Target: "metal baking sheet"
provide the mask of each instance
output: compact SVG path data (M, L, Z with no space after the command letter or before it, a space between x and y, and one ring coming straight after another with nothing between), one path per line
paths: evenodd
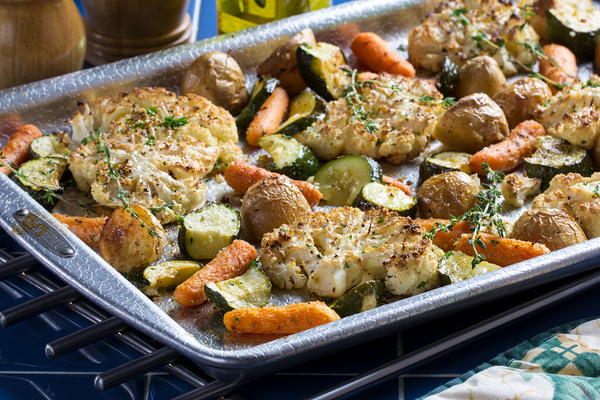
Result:
M251 338L244 341L234 340L223 333L209 328L211 319L220 317L207 307L177 310L163 300L155 303L144 295L52 217L6 176L0 174L0 225L24 247L85 296L133 326L187 356L217 378L231 380L265 373L350 344L371 339L433 316L446 315L462 307L595 267L594 258L600 255L600 239L596 239L456 284L437 289L405 299L298 334L265 342ZM250 86L255 67L286 39L303 28L310 27L317 33L318 39L341 45L349 55L348 44L355 33L361 31L375 31L396 45L405 42L408 30L419 22L438 1L394 0L368 0L344 5L291 18L232 35L227 35L172 49L7 90L0 92L0 121L17 119L36 124L46 132L67 128L67 120L77 111L77 103L138 86L162 86L176 91L183 71L198 56L208 51L218 50L228 52L236 58L246 73ZM292 291L276 297L277 301L286 302L301 294ZM410 165L393 171L410 175ZM171 310L168 314L161 309Z

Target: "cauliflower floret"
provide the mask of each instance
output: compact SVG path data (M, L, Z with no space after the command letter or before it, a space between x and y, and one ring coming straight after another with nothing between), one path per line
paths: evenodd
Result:
M89 191L98 204L114 207L126 202L137 203L146 207L160 207L162 211L157 214L162 223L173 221L174 216L191 211L202 204L207 189L202 179L211 172L217 160L228 162L241 156L234 119L227 111L196 95L178 96L164 89L156 88L142 88L120 95L100 98L88 105L84 105L83 110L72 119L73 141L69 167L80 191Z
M295 136L297 140L310 147L320 159L333 159L343 154L353 154L364 155L377 159L384 159L395 164L400 164L417 156L423 151L429 142L436 118L444 111L440 103L443 97L431 82L424 80L407 78L383 74L374 79L372 83L366 84L358 89L363 97L361 103L376 127L371 129L362 121L355 118L346 99L341 98L327 104L327 117Z
M512 173L505 176L502 182L502 195L507 203L514 207L522 207L525 203L526 199L540 193L541 179L535 178L530 178L518 173Z
M538 120L545 127L548 134L561 138L575 145L590 149L594 146L600 131L600 79L593 77L590 81L582 82L576 82L563 90L559 95L552 97L549 103L540 113Z
M259 257L266 272L276 286L287 289L307 287L314 294L325 297L338 298L351 288L364 281L374 279L384 280L388 292L394 295L407 296L423 292L438 285L437 266L443 252L429 240L423 238L423 230L409 218L401 217L392 212L376 209L365 211L350 207L343 207L324 212L313 212L303 217L294 224L283 226L265 235L262 241Z
M494 58L507 77L518 73L519 66L515 59L526 65L532 65L536 60L531 48L539 44L539 38L535 30L530 27L520 13L517 5L503 0L485 0L479 1L457 0L442 2L433 13L429 14L423 23L415 27L410 33L408 39L408 50L410 61L416 66L435 72L439 72L446 56L460 66L473 57L484 55L488 55ZM488 41L495 43L491 46ZM505 46L500 45L504 41Z
M591 177L587 178L575 173L556 175L551 181L548 189L533 200L532 208L555 208L560 209L574 218L583 229L587 237L591 239L600 236L600 173L594 173Z

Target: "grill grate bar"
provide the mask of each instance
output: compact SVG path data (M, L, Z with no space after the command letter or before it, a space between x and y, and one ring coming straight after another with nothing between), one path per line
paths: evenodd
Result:
M0 272L0 279L3 279L13 275L33 269L39 263L33 256L26 254L10 260L1 265Z
M55 358L76 350L110 335L115 334L126 329L128 325L116 317L112 317L87 327L68 335L47 344L45 348L45 353L48 358Z

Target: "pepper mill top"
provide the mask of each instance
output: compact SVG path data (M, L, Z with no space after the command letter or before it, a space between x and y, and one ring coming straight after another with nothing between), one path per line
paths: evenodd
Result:
M162 49L189 42L191 38L193 29L190 18L187 12L188 0L82 0L87 15L86 20L86 27L88 39L88 52L85 58L92 64L97 65Z

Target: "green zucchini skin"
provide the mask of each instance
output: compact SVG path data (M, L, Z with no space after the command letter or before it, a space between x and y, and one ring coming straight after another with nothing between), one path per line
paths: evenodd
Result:
M446 97L451 97L455 95L456 86L457 86L459 78L459 70L457 66L449 57L445 57L442 66L438 82L436 84L437 89Z
M483 261L474 268L472 266L473 257L458 251L452 251L445 254L439 262L438 272L442 286L458 282L496 270L502 268L495 264Z
M588 31L579 31L574 28L568 26L566 22L562 21L559 16L557 10L550 9L546 11L546 17L547 31L550 43L554 43L563 45L571 50L580 60L588 60L593 58L597 38L600 33L600 21L594 21L593 17L590 19L597 24ZM600 16L599 12L596 16Z
M238 129L238 133L241 135L245 135L247 128L262 105L280 84L279 80L270 77L264 78L260 77L256 82L253 89L251 98L245 108L240 113L236 119L236 125Z
M254 307L263 307L268 304L271 298L271 281L262 270L259 261L253 261L245 273L235 278L219 282L211 282L205 285L204 291L209 301L213 303L218 309L224 312L230 311L236 309Z
M394 211L403 216L415 217L417 209L417 199L407 195L400 189L378 182L372 182L367 184L362 188L353 205L363 210L371 208L382 207Z
M326 105L324 101L313 93L306 92L299 95L293 100L290 109L291 116L281 125L275 133L290 136L292 136L305 130L310 126L317 121L324 120L326 116ZM306 107L302 111L297 114L292 114L294 107L294 102L299 102L308 97L313 97L309 100L311 105L303 105Z
M371 280L358 285L347 292L333 303L330 307L340 315L340 317L345 317L375 308L383 304L384 298L384 285L382 281Z
M430 157L427 157L421 164L419 168L419 183L423 182L435 175L453 171L461 171L470 174L469 162L471 155L467 153L457 152L442 152Z
M538 178L542 180L541 187L542 191L548 188L550 182L554 176L559 174L578 173L585 177L591 176L594 172L594 167L592 159L586 150L577 146L568 143L560 139L548 136L544 136L537 139L536 144L537 149L532 156L525 159L524 166L528 176L532 178Z
M374 160L368 157L353 155L345 155L329 162L320 168L318 172L315 174L314 181L323 195L323 200L328 204L342 206L352 205L364 185L371 182L381 182L383 175L382 167Z
M273 161L269 167L270 170L287 176L293 179L301 180L305 180L314 175L319 170L320 164L318 160L311 149L289 136L275 134L263 137L259 140L259 144L271 157ZM281 160L282 156L288 160Z
M336 81L335 74L344 73L340 70L345 64L345 58L340 48L336 46L326 43L318 43L315 48L305 44L299 46L296 51L297 64L301 75L307 86L320 96L327 101L335 100L341 96L342 90L335 85Z
M234 239L238 237L241 229L241 221L239 211L228 205L220 203L210 203L199 210L188 214L184 217L179 229L178 240L179 249L182 254L195 260L208 260L214 258L221 249L231 243ZM211 220L211 215L206 213L206 225L205 229L195 229L191 227L194 218L201 218L201 214L213 211L218 207L224 214L224 218L230 218L228 222L232 226L226 226L223 220L217 219ZM219 233L217 229L223 229Z

